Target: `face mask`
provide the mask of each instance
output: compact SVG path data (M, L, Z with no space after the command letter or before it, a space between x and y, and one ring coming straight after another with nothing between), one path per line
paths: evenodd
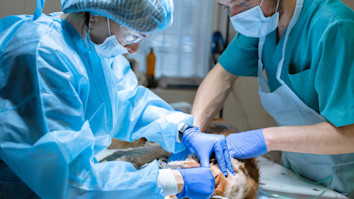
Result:
M261 6L263 2L263 0L262 0L261 4L253 8L246 11L240 13L232 17L230 17L231 22L235 30L240 33L248 37L254 37L258 38L263 37L272 32L277 28L279 21L279 11L278 13L279 0L278 1L276 9L276 13L274 14L270 17L265 17L261 9Z
M96 52L100 57L111 58L115 57L122 54L128 53L128 50L119 43L115 35L111 35L109 20L107 17L108 31L110 36L107 38L105 40L102 44L95 44L91 39L89 35L90 35L91 18L90 17L89 28L89 29L87 33L86 32L86 37L90 47L96 51Z

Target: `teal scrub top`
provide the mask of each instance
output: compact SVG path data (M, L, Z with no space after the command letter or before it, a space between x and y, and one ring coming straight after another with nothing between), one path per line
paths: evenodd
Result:
M281 78L297 95L305 103L310 107L322 115L330 122L337 127L349 125L354 123L354 21L354 12L344 4L338 0L304 0L304 6L300 16L297 22L289 36ZM235 75L242 76L257 76L258 48L258 38L250 38L238 33L234 39L219 59L219 63L229 72ZM280 39L277 44L277 30L266 36L262 57L269 84L272 91L276 90L280 85L276 78L276 71L282 55L285 33Z

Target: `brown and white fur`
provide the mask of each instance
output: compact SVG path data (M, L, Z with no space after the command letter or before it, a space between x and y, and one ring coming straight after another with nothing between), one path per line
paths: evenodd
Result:
M215 191L214 195L216 195L232 199L252 199L257 197L259 174L256 163L254 159L239 160L232 158L232 164L236 173L234 176L229 173L228 177L225 177L222 173L215 158L211 158L210 164L210 168L215 179ZM157 159L163 160L167 160L171 154L164 150L159 144L150 142L145 139L141 139L131 143L121 141L114 139L109 149L125 149L122 151L118 151L102 160L103 161L126 161L130 162L138 169L145 164ZM233 133L238 130L221 121L213 121L206 131L207 133L222 134L226 136L231 133ZM192 155L184 161L178 161L167 163L170 165L177 165L182 168L199 167L200 165L199 160L194 156Z
M213 175L215 179L215 190L214 195L221 196L225 198L236 199L241 199L245 198L250 199L257 198L258 184L259 176L258 169L256 163L253 159L245 160L239 160L232 158L231 159L233 167L237 175L231 175L229 172L228 178L224 176L219 167L215 158L210 159L210 168ZM185 168L200 167L199 159L192 155L184 161L177 161L168 163L171 165L180 165L180 168Z

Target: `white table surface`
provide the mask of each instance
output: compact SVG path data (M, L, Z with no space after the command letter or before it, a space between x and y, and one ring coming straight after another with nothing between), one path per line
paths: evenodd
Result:
M318 185L313 185L305 182L301 180L296 176L294 172L266 158L262 157L257 157L256 159L260 172L260 178L259 185L260 189L267 193L276 194L290 198L314 198L320 194L325 190L327 191L319 198L347 198L347 197L329 189L326 190L326 187ZM268 196L263 198L276 198L274 197Z

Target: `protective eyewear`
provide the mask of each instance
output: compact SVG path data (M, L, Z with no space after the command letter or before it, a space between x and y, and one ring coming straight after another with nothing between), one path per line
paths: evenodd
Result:
M119 34L119 38L126 44L131 44L138 43L150 35L143 35L129 28L124 26L120 26L121 30Z

